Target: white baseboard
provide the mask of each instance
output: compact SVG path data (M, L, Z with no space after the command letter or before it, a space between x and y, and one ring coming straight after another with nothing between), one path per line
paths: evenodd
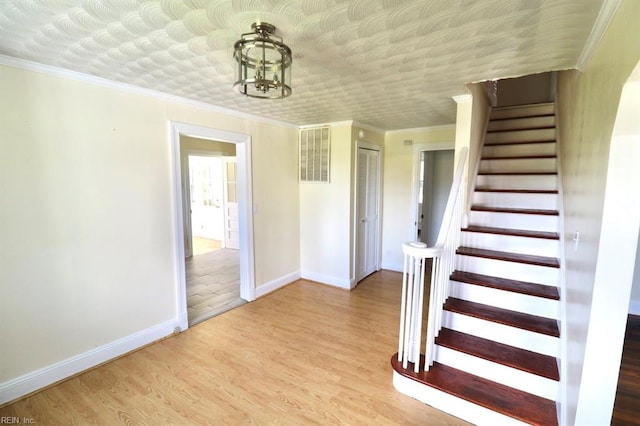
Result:
M310 280L340 288L348 290L352 290L352 280L349 278L339 278L313 272L303 271L301 273L301 278Z
M285 275L269 282L263 284L255 288L255 294L256 298L261 297L282 287L291 283L297 280L301 277L300 271L295 271L295 272Z
M0 384L0 404L15 400L21 397L82 372L100 364L120 356L172 334L179 325L177 320L173 319L133 334L51 365L34 371Z
M629 312L627 313L634 315L640 315L640 301L638 300L630 300L629 308Z

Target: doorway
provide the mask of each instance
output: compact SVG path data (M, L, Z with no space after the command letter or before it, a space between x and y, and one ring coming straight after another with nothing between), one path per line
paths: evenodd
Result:
M210 155L187 153L189 188L189 199L191 217L190 226L185 228L185 233L191 233L191 254L185 246L185 254L187 258L210 252L224 247L223 232L224 221L223 214L224 209L223 186L222 157L214 154Z
M453 179L454 159L454 150L446 149L447 150L420 151L417 211L417 226L416 239L425 243L430 247L435 245L437 239Z
M183 198L185 215L184 231L185 235L185 274L188 322L191 326L225 312L246 303L240 296L240 274L238 236L238 209L235 166L235 145L221 142L210 142L193 138L181 137L182 163L187 165L183 172L183 186L186 190ZM199 146L199 150L193 150L193 146ZM213 147L216 151L202 148Z
M380 148L374 145L359 143L357 159L356 216L357 223L356 228L357 235L356 240L356 262L357 266L356 281L359 281L380 269L380 180L381 176L380 169Z
M236 273L239 277L239 288L240 298L244 301L253 301L255 296L253 260L254 256L251 185L251 138L247 135L181 123L172 122L171 127L172 155L174 191L174 220L176 276L176 298L179 324L183 331L192 323L187 305L187 276L188 266L185 259L195 259L201 256L231 252L235 252ZM207 156L220 156L222 189L222 204L233 204L235 217L231 219L222 211L225 225L220 242L226 246L205 254L193 255L193 230L191 222L203 223L192 219L190 191L195 184L189 177L189 162L182 141L190 139L197 141L198 147L191 146L192 150L205 151ZM213 194L200 204L215 209L216 196ZM199 274L210 275L203 267L194 265ZM208 266L220 266L222 261L207 262ZM223 277L228 281L233 278L230 273ZM207 228L208 218L202 228ZM235 244L235 249L227 246ZM226 176L233 178L225 181ZM232 236L235 240L225 236Z

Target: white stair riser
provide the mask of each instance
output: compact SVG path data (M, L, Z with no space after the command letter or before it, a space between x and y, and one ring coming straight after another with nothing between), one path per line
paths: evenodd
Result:
M461 314L448 311L443 311L443 327L480 337L486 339L528 350L550 356L557 357L559 353L559 339L555 337L520 329L513 327Z
M483 359L442 346L436 345L435 348L434 360L438 362L480 377L551 400L555 401L558 396L559 385L558 382L547 378Z
M479 172L482 173L497 172L504 173L509 172L513 173L514 172L518 173L523 172L536 173L540 172L551 173L555 173L557 170L556 158L540 158L536 159L482 159L479 166Z
M393 374L393 385L399 392L409 396L442 411L479 426L527 426L529 425L515 419L475 404L419 382L413 379L405 377L394 371Z
M488 127L488 131L516 130L521 129L541 128L548 127L555 127L555 116L549 116L507 119L490 121Z
M515 253L554 257L558 257L559 245L558 240L507 235L478 232L462 231L462 246Z
M463 255L456 255L456 268L462 271L503 278L552 286L557 287L558 283L559 273L558 268L526 264L514 262Z
M485 146L482 151L482 157L497 157L520 156L543 155L556 155L556 142L551 143L548 142L544 143L539 143L517 144L507 145Z
M557 175L477 175L476 186L481 187L485 187L499 189L521 189L544 190L558 190Z
M555 140L555 128L551 129L546 129L526 130L489 133L486 135L485 144L502 143L512 143L536 141L540 141Z
M481 191L473 193L473 205L496 207L517 208L557 210L558 206L558 194L530 193L516 193L488 192Z
M503 213L470 210L469 215L469 225L476 225L502 228L557 232L558 228L558 216L548 215L523 214L517 213Z
M460 299L520 312L532 315L540 316L548 318L558 319L559 311L559 301L507 291L471 284L452 281L450 284L450 291L449 296Z
M491 119L499 119L523 117L529 116L548 115L554 114L555 109L553 103L540 103L542 104L507 107L494 108L491 113Z

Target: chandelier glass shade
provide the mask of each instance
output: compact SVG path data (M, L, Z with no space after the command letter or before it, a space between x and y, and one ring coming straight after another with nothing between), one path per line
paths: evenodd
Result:
M275 99L284 98L291 95L291 73L292 57L290 48L283 43L281 38L274 35L276 27L270 24L257 22L251 25L253 32L244 34L234 45L235 77L234 89L239 93L250 97Z

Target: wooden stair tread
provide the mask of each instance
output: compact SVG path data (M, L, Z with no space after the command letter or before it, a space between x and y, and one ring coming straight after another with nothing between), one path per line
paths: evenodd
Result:
M413 373L413 365L407 370L403 369L395 354L391 359L392 368L403 376L475 404L529 424L546 425L557 425L556 402L543 398L500 384L493 382L448 366L435 362L428 372L421 371L417 373Z
M547 140L542 140L524 141L516 142L512 141L502 142L488 142L483 145L485 146L495 146L510 145L531 144L552 143L556 143L556 139L549 139Z
M516 229L502 228L484 226L470 225L467 227L462 229L462 231L471 232L494 234L514 236L546 239L559 240L559 234L554 232L537 231Z
M553 380L559 381L559 376L557 364L557 360L553 357L493 341L479 337L445 328L442 328L436 340L436 344L470 355L517 369L523 371Z
M501 189L485 187L476 187L473 191L480 192L485 192L508 193L532 194L557 194L560 192L557 190L548 190L526 189Z
M556 159L558 155L552 154L547 155L531 155L497 156L485 156L481 157L481 160L507 160L530 159Z
M491 306L449 297L444 304L444 310L461 314L521 329L554 337L559 337L559 330L556 320L549 318L532 315Z
M487 130L487 134L494 133L515 132L519 131L536 130L540 130L555 129L556 126L527 126L525 127L519 127L515 128L503 129ZM528 116L524 117L510 118L514 120L517 119L531 118L544 117L546 116ZM495 122L504 121L508 119L493 119L491 121Z
M478 172L478 175L512 175L516 176L529 175L557 175L557 172L544 172L528 171L516 172L512 171L506 172L497 172L481 171L483 172Z
M552 257L506 252L469 247L462 246L456 250L456 254L499 260L547 267L558 268L560 267L558 258Z
M541 215L558 216L559 214L558 210L535 209L509 208L494 207L488 206L473 205L470 210L477 211L481 211L501 213L531 214Z
M559 300L559 293L557 288L552 286L503 278L490 276L468 272L455 270L449 278L454 281L502 290L553 300Z
M555 113L551 112L550 113L530 114L521 115L510 117L490 117L492 118L488 121L496 121L515 120L519 120L525 118L549 117L552 117L556 115ZM513 109L512 107L504 107L502 108L494 108L492 112L495 111L499 111L502 109L512 108Z

